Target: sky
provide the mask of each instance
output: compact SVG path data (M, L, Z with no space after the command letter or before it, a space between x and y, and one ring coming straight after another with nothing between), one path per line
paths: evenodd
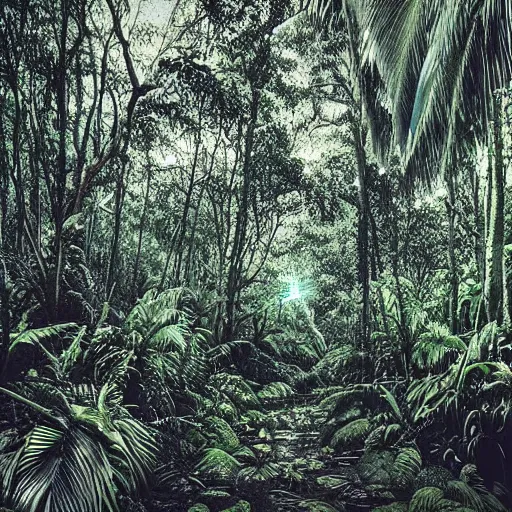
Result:
M141 16L141 20L146 21L150 21L153 23L164 26L168 19L169 14L176 4L176 0L142 0Z

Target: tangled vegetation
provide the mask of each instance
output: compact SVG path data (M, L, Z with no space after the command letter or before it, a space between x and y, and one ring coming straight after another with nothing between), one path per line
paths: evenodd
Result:
M512 7L507 0L5 0L0 5L0 510L7 512L352 512L505 512L512 509L512 189L509 182L512 162Z

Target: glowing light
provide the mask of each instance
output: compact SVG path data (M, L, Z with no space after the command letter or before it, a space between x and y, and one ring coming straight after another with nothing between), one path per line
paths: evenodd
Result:
M177 163L177 159L176 156L172 154L168 154L165 159L163 163L163 167L169 167L174 165Z
M290 282L288 293L282 300L283 303L286 302L293 300L300 299L302 296L299 286L299 284L295 281L291 281L293 282Z

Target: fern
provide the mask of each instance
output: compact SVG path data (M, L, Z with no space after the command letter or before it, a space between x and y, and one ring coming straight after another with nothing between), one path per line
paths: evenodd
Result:
M229 424L224 419L217 417L209 417L206 422L208 427L208 431L214 436L214 447L231 453L240 446L240 441Z
M342 427L336 431L331 440L330 445L333 448L339 450L358 442L361 442L364 438L371 430L371 424L369 420L365 418L361 418L353 421Z
M213 479L226 480L234 479L240 469L240 464L234 457L223 450L216 448L210 448L205 451L205 454L196 467L196 471L201 474L209 477Z
M440 504L444 498L443 493L441 490L435 487L426 487L417 491L412 498L409 507L409 512L439 512L440 508Z
M451 480L447 485L446 496L464 505L473 509L477 512L484 512L488 510L486 507L484 502L478 492L476 491L466 483L459 480Z
M466 345L459 337L451 335L450 330L446 326L435 323L429 324L429 331L420 335L418 343L415 345L413 353L413 362L422 370L426 370L445 371L452 359L467 349Z
M248 466L239 471L238 478L243 480L250 481L266 482L274 479L279 476L279 468L276 463L268 462L263 463L263 464L255 466Z
M257 393L258 398L263 399L274 399L285 398L289 397L293 395L293 390L288 384L281 382L274 382L265 386L262 390Z
M393 480L399 488L406 489L412 485L421 468L422 462L420 453L414 448L407 447L400 450L395 460L392 475Z

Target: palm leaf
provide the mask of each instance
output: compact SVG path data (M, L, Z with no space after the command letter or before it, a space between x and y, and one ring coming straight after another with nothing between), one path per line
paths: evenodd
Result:
M424 487L416 492L412 498L409 507L409 512L438 512L440 509L440 504L443 499L443 491L436 487Z
M488 510L486 506L478 492L466 483L459 480L455 480L448 482L446 493L447 497L475 510L477 512L484 512Z
M50 512L60 512L64 510L71 512L100 512L104 510L113 511L117 510L114 492L113 472L104 449L90 437L89 433L81 427L71 429L65 432L45 426L37 426L29 435L17 458L12 459L13 467L8 471L12 478L7 482L6 493L9 501L18 512L33 511L40 508Z
M9 349L10 353L15 349L17 345L24 343L38 346L43 349L46 354L49 354L42 344L43 341L54 336L59 336L78 327L75 323L67 323L65 324L58 324L41 328L27 330L20 333L15 333L11 334L11 339ZM51 358L56 358L50 354Z
M196 470L201 474L214 478L218 478L222 480L226 479L230 480L234 478L238 472L241 464L232 456L223 450L216 448L211 448L206 450L205 454L196 467Z
M392 114L396 141L404 150L407 144L406 157L410 179L419 178L429 184L441 166L441 171L449 164L454 148L455 137L464 122L466 127L472 126L477 136L486 140L493 114L491 104L493 91L507 85L512 75L511 38L512 10L509 2L492 0L460 2L454 0L425 2L421 0L365 0L365 18L361 21L365 36L365 61L376 66L385 83L389 104L393 106ZM374 91L366 91L371 97Z

